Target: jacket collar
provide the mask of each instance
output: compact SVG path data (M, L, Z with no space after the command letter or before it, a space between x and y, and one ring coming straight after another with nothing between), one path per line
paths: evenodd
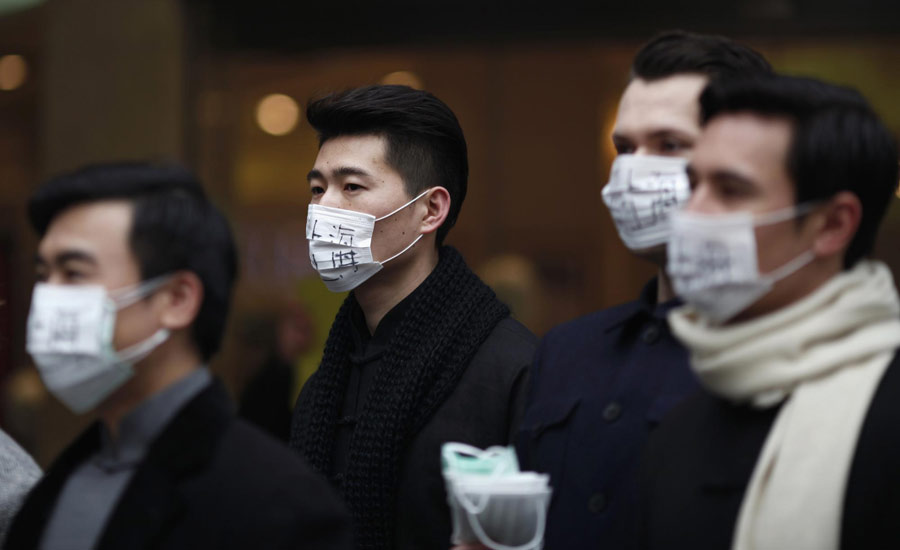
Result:
M666 317L671 310L684 303L677 297L662 303L657 303L658 287L658 277L655 276L646 283L639 294L638 299L620 306L620 314L612 317L606 327L604 332L610 332L622 326L629 327L649 319L656 319L662 322L666 322Z

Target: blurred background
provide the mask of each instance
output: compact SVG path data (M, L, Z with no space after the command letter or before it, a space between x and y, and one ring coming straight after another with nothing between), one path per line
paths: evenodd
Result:
M247 412L280 433L299 387L317 364L330 322L343 296L328 293L308 264L304 227L308 193L305 177L318 151L315 136L302 117L305 103L326 92L369 83L400 83L432 91L456 112L468 140L471 170L468 195L459 222L447 239L511 306L518 318L539 335L562 321L633 298L653 271L630 256L619 240L599 196L614 153L608 137L632 55L653 33L672 28L726 34L761 50L778 70L854 85L866 94L895 132L900 128L900 2L885 0L646 0L635 2L440 0L321 1L317 2L178 0L0 0L0 423L45 465L91 419L72 416L46 394L24 350L24 324L30 300L35 239L25 221L23 203L42 178L89 162L141 158L181 162L194 169L233 224L243 264L225 348L213 365ZM894 243L900 232L900 211L892 204L876 252L898 272L900 256Z

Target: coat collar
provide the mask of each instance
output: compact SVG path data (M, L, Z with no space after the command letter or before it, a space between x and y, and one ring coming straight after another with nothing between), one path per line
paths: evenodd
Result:
M178 487L182 480L200 471L214 456L216 444L233 417L230 399L220 381L216 380L203 390L184 407L151 445L144 461L140 464L115 508L97 546L98 550L125 548L137 550L150 547L171 528L183 510L184 501ZM16 548L36 548L52 511L66 481L76 468L100 447L100 424L95 423L67 448L28 497L10 533L9 545Z
M659 304L657 300L658 288L658 277L653 277L643 287L637 300L624 304L616 309L617 314L610 319L604 330L608 333L622 326L629 327L638 326L643 322L649 319L656 319L661 322L666 322L666 317L671 310L684 303L677 297Z

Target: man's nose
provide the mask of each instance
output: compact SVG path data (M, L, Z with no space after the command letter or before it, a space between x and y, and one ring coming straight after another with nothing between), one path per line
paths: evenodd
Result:
M699 184L692 189L690 197L684 207L684 210L699 213L713 213L719 210L715 204L714 198L708 185Z
M66 281L64 276L61 272L57 270L53 270L48 274L46 279L43 282L54 285L60 285L65 284Z
M340 208L344 208L341 195L337 186L331 185L325 188L324 192L319 195L318 200L318 204L329 207Z

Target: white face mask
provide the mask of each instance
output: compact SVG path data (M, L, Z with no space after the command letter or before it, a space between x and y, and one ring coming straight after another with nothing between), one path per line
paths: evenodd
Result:
M329 290L336 292L348 291L357 287L382 269L384 264L399 256L411 248L423 235L419 234L411 243L398 253L382 261L377 261L373 258L371 247L374 224L395 214L424 196L431 189L427 189L413 199L386 215L376 219L373 215L360 212L313 204L309 204L306 228L311 265L319 274Z
M602 195L624 244L631 250L642 250L665 244L668 240L670 232L670 214L690 198L690 186L685 170L687 159L674 157L624 154L618 156L613 163L608 184L603 188Z
M759 274L757 262L757 248L754 228L791 220L807 212L813 205L807 204L756 216L748 212L713 215L706 215L683 211L675 212L672 218L672 234L668 247L668 271L675 293L702 314L717 323L727 321L754 303L771 290L776 282L792 274L813 260L816 256L811 249L769 273Z
M145 357L168 338L169 330L161 329L145 340L118 352L112 347L117 310L127 307L153 292L168 280L170 276L160 276L132 287L108 293L104 287L97 285L60 285L41 283L35 285L27 325L27 350L34 361L48 390L75 413L82 413L91 409L126 382L133 374L133 364Z

